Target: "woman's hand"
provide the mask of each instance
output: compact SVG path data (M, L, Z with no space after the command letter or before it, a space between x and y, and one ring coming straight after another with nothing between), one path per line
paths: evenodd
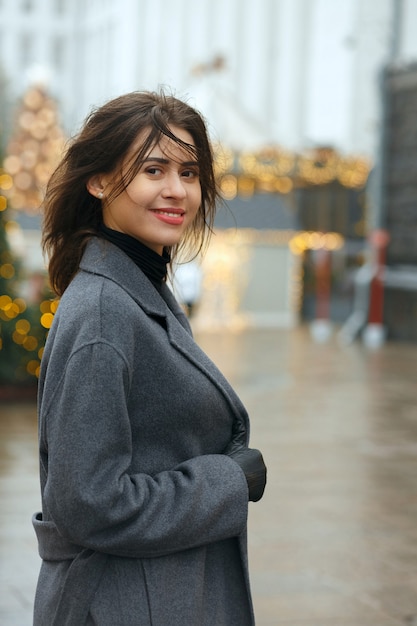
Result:
M231 452L227 455L239 464L245 475L247 481L249 492L249 500L255 502L259 501L262 497L265 489L267 476L267 470L261 452L256 449L242 447Z

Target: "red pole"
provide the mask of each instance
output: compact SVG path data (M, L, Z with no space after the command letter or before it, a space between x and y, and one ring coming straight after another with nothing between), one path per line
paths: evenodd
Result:
M386 250L389 240L389 236L386 230L375 230L370 237L370 243L373 249L375 268L375 272L370 287L369 305L368 320L368 324L379 325L383 325L384 288L383 283L383 275L385 264L386 254Z

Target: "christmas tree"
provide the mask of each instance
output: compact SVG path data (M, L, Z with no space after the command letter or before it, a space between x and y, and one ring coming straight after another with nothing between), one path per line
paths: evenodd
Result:
M56 103L48 94L45 88L39 85L30 87L24 95L16 113L15 125L7 147L4 163L4 169L13 179L13 184L7 193L11 207L31 213L36 213L39 209L46 184L51 174L62 154L65 140L64 134L58 122L58 108Z
M7 236L8 223L7 198L1 194L0 199L0 385L14 383L19 376L17 371L19 367L21 349L18 344L14 341L13 336L17 328L13 321L20 317L26 308L25 301L17 297L17 282L19 271L19 265L10 248ZM0 188L3 193L12 185L11 176L1 171L0 176Z
M17 225L10 218L11 211L7 206L7 199L2 193L12 185L11 176L0 170L0 326L0 389L11 386L21 388L36 384L44 344L58 303L53 300L45 277L41 277L42 283L38 289L38 297L35 301L22 297L22 286L33 280L33 276L28 278L26 270L11 248L8 237L8 232Z
M58 124L58 111L55 103L40 85L28 89L17 108L16 121L6 151L4 169L0 169L0 389L11 385L20 387L34 384L38 375L43 347L57 304L53 299L46 280L46 274L33 276L18 258L11 246L8 234L18 227L17 223L20 210L32 214L38 214L45 186L62 153L64 142L64 135ZM22 292L28 291L28 285L34 285L37 280L36 297L32 295L29 299L22 296Z

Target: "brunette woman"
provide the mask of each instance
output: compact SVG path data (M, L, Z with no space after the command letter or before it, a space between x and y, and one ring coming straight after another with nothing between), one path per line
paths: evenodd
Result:
M213 171L213 157L204 121L198 112L175 97L161 93L135 92L116 98L91 114L50 180L45 199L43 242L49 261L50 283L61 300L44 350L39 385L39 432L42 511L33 518L42 562L35 601L34 626L248 626L254 624L247 565L246 529L249 500L258 501L263 495L267 472L260 452L248 447L249 422L246 410L222 374L194 342L187 319L166 284L167 269L178 253L196 255L206 241L212 226L217 196Z

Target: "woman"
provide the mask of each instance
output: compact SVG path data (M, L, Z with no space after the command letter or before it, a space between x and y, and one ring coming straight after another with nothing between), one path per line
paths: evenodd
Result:
M181 250L200 251L213 220L216 198L212 155L204 122L194 109L170 95L136 92L119 97L92 113L50 180L45 198L43 244L48 255L51 284L61 299L44 351L39 386L39 427L42 512L33 517L42 561L35 602L34 625L165 626L245 626L254 623L247 569L246 534L248 500L259 501L265 488L266 472L261 453L248 447L248 418L245 409L223 376L193 341L187 319L165 283L167 266Z

